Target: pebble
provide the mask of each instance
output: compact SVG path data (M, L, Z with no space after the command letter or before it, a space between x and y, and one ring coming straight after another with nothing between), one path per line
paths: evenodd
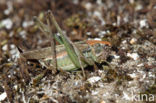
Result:
M131 100L131 98L127 93L123 92L123 99L127 100Z
M1 101L5 100L7 96L6 92L2 92L4 93L0 94L0 101Z
M92 6L92 4L88 2L88 3L85 4L85 8L88 10L91 10Z
M130 44L135 44L137 40L136 38L132 38L130 41Z
M133 74L127 74L132 78L136 78L137 77L136 73L131 73Z
M136 11L140 10L144 7L142 5L138 4L135 8Z
M19 32L19 35L24 39L26 39L26 34L27 34L25 30L21 30L23 31Z
M106 33L106 31L100 31L98 34L98 36L102 38L102 36L103 38Z
M145 19L141 20L140 19L139 25L140 23L140 28L147 27L148 27L147 20Z
M13 10L13 3L10 1L9 1L6 3L8 8L4 10L4 14L7 15L9 15Z
M115 59L119 59L120 57L121 56L115 55L113 55Z
M3 51L7 51L8 47L8 45L6 43L2 48Z
M100 103L107 103L105 101L101 101Z
M137 65L139 67L141 67L145 65L142 63Z
M98 91L92 91L92 95L97 95L98 93Z
M128 54L126 55L134 60L138 60L139 56L137 53L126 53Z
M34 22L32 21L24 21L22 25L25 29L26 28L34 24Z
M1 22L3 26L7 29L11 29L13 25L13 21L12 23L11 19L7 18L8 19L5 19Z
M94 38L94 40L101 40L101 38Z
M125 40L121 42L124 44L128 42Z
M102 79L100 78L102 77L96 76L89 78L88 80L90 83L94 83Z

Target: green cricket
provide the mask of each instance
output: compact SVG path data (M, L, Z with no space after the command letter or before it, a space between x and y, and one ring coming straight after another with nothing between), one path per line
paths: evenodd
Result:
M105 61L102 57L104 54L105 49L106 45L110 46L111 45L109 42L103 41L93 40L89 40L73 43L66 35L61 29L57 22L56 21L54 16L51 11L48 11L46 15L47 24L45 24L42 22L36 17L34 18L39 28L44 34L50 38L51 43L51 47L48 47L40 49L29 51L27 51L20 54L28 60L35 59L39 60L40 63L47 68L49 68L50 67L52 71L58 71L56 70L65 71L71 71L76 70L81 68L83 72L84 77L85 76L84 69L86 67L95 65L95 62L100 63L101 63L104 61ZM53 34L51 28L50 30L50 25L51 23L55 26L60 35ZM56 41L59 42L60 45L56 46Z

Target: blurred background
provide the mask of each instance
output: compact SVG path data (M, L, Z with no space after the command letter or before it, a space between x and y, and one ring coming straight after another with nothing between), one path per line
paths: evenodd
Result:
M42 21L46 21L45 20L44 12L48 10L52 10L58 22L61 27L73 41L83 40L91 38L103 38L108 40L108 34L115 36L116 39L122 39L119 37L124 37L133 33L135 28L145 30L145 34L148 33L148 36L144 35L146 39L147 38L152 40L155 44L156 41L150 38L154 36L156 24L155 22L156 18L156 11L155 13L156 5L156 0L149 0L145 1L139 0L1 0L0 3L0 43L1 50L0 51L1 57L4 52L13 48L17 45L26 49L31 49L43 47L49 45L49 42L45 36L38 29L35 25L33 21L33 16L38 16ZM55 28L52 27L53 32L56 32ZM124 31L120 31L120 29L123 29ZM117 28L120 26L121 28Z

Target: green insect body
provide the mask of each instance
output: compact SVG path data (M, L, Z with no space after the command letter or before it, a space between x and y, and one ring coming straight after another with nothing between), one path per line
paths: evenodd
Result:
M100 60L100 55L101 57L103 50L104 52L104 45L99 44L95 44L97 45L89 46L86 48L82 50L83 55L89 60L91 61L100 63L102 60ZM58 70L69 71L71 71L79 69L80 68L77 68L71 60L69 56L68 56L66 51L64 50L59 54L64 54L59 56L57 56L57 64ZM46 67L54 66L52 65L53 63L53 58L52 60L51 56L43 59L41 59L39 60L41 64L45 66ZM87 64L83 64L83 66L84 68L88 66Z
M95 62L100 63L103 61L105 61L105 58L102 58L105 52L105 47L104 43L105 44L111 45L108 42L92 40L84 41L76 43L73 43L63 32L57 23L51 11L48 11L47 14L47 25L41 22L39 19L35 18L34 18L37 23L38 24L41 31L50 38L51 42L51 47L44 48L36 50L24 52L20 54L28 60L34 59L39 60L40 63L44 66L48 68L53 66L53 70L51 69L53 71L56 71L56 69L65 71L69 71L76 70L80 68L82 69L83 73L84 77L85 76L84 69L86 67L90 65L90 66L95 64ZM51 30L50 27L50 20L56 28L60 35L61 36L54 35ZM54 39L63 45L56 46L54 40Z

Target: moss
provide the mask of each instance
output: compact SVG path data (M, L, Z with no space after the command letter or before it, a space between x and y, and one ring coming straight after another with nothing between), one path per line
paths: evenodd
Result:
M108 82L110 83L111 82L115 80L119 80L117 82L117 84L122 84L122 82L126 80L127 81L129 81L134 80L132 78L125 73L123 73L119 71L118 70L117 68L113 69L108 66L103 66L103 68L106 72L107 71L105 78L107 81Z
M88 25L89 24L85 23L85 20L84 22L80 15L76 14L75 14L65 20L65 25L66 25L71 28L77 29L81 29L84 30Z
M150 95L154 95L154 101L149 101L145 100L148 99L144 97L143 100L147 102L145 103L155 103L156 102L155 98L156 100L156 81L155 84L154 84L143 92L140 93L140 97L142 95L147 95L148 98L152 96Z
M45 73L42 73L38 75L33 79L33 84L35 87L38 83L39 85L40 80L44 77Z
M29 102L30 103L38 103L40 102L36 100L35 101L32 97Z
M109 83L115 80L116 79L117 79L118 74L117 73L114 69L108 68L107 67L108 70L105 77L107 79L107 83L108 81Z

